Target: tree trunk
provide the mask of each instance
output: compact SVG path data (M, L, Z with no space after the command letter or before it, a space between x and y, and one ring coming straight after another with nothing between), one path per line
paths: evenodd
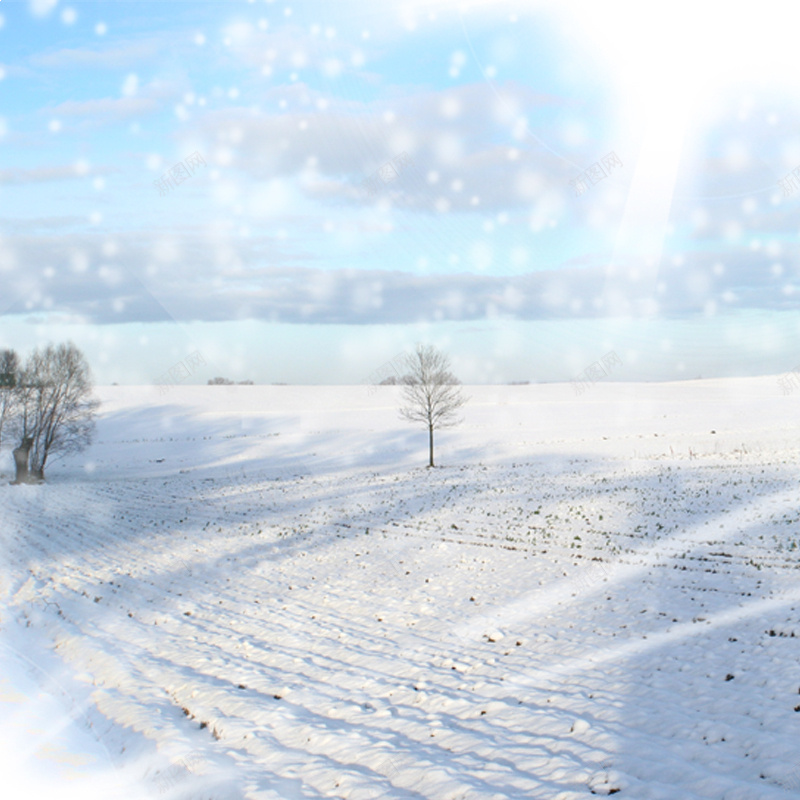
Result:
M429 426L429 466L430 468L434 467L434 431L433 426Z
M33 443L32 438L24 438L18 447L13 450L16 474L12 485L32 482L28 464L29 457L29 453Z
M46 453L40 458L40 454L37 454L34 450L35 459L31 457L29 470L33 482L44 482L44 472L47 455ZM33 462L41 460L41 463L37 465Z

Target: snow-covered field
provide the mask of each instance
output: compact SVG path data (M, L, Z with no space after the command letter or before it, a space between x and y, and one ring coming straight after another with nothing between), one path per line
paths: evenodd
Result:
M6 797L281 799L307 798L568 799L613 794L626 798L745 800L800 797L800 570L800 448L797 397L780 395L775 378L668 384L598 384L578 398L569 385L470 387L463 425L437 436L438 469L425 470L426 434L397 419L397 389L356 387L177 387L161 398L152 387L103 387L97 442L86 454L51 465L45 486L0 486L3 606L0 612L0 761Z

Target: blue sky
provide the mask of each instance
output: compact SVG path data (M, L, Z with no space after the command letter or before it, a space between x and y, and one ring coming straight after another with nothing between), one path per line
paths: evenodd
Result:
M569 380L611 350L620 355L615 380L658 380L786 372L800 363L797 241L800 182L784 189L778 181L800 165L796 72L785 4L767 2L732 16L723 3L544 2L263 2L84 2L1 0L0 10L0 344L24 351L43 341L71 339L86 351L99 383L149 383L191 352L200 352L207 364L190 379L200 383L216 375L259 382L356 383L419 340L442 346L464 383ZM168 190L155 183L192 156Z

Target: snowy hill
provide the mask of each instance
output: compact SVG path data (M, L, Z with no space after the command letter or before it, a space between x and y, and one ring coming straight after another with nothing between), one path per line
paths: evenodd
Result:
M615 794L621 798L795 798L800 792L800 638L798 568L800 457L796 397L780 395L775 377L662 384L597 384L580 397L567 385L471 387L462 426L437 434L437 470L425 470L427 434L397 419L397 387L176 387L163 397L150 387L104 387L97 440L89 452L51 465L45 486L0 486L3 567L0 654L0 716L5 774L22 796L286 800L295 798L572 799Z

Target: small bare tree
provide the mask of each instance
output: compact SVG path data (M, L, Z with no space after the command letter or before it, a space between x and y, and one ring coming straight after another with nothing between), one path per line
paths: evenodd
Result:
M439 428L453 426L459 422L456 412L465 404L468 398L462 392L458 379L452 374L448 357L431 345L417 345L415 352L407 356L405 367L407 373L403 378L403 405L400 410L401 417L409 421L424 424L429 432L429 468L434 467L434 431Z
M15 483L44 480L44 468L51 453L56 452L63 454L83 450L91 441L94 425L94 415L100 403L91 396L92 386L90 369L81 351L71 343L36 350L27 358L14 391L17 402L15 425L20 444L14 451L16 470Z

